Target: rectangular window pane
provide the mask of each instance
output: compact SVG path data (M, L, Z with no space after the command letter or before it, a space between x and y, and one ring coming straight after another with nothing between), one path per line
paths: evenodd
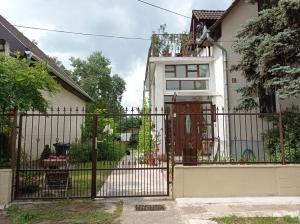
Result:
M165 71L171 71L175 72L175 66L173 65L166 65L165 67Z
M181 90L194 90L194 81L181 81Z
M166 84L166 89L169 90L179 90L179 81L167 81Z
M166 72L165 75L166 78L175 78L175 73L171 72Z
M176 65L176 77L179 78L185 78L186 76L186 66L184 65Z
M195 81L195 89L198 90L207 90L208 88L208 81L206 80L199 80Z
M197 71L197 65L188 65L188 70Z
M189 71L188 72L187 74L189 78L194 78L198 77L198 75L197 71L191 71L193 72Z
M200 77L209 77L209 68L208 64L201 64L203 65L199 65L199 71Z

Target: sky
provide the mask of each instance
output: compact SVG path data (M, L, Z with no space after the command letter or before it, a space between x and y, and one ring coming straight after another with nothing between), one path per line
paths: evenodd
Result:
M189 29L190 19L172 14L144 4L135 0L20 0L0 0L0 13L12 24L78 32L136 37L150 38L152 31L156 31L161 24L167 24L167 31L173 33L180 33ZM123 78L126 82L126 91L123 96L122 103L124 107L141 106L143 93L143 83L145 72L148 50L150 45L150 41L140 40L128 40L98 37L91 37L57 33L19 28L17 28L31 40L36 40L40 48L48 55L58 57L67 68L71 69L69 58L73 57L85 59L91 54L96 51L100 51L111 61L112 74L117 74ZM233 0L145 0L148 2L177 12L184 15L191 16L192 9L209 9L222 10L227 8Z

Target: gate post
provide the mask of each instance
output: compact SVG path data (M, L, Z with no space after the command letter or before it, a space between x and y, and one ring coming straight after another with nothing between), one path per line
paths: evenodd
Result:
M20 159L21 155L22 133L23 119L23 115L24 114L20 113L19 122L18 127L19 125L18 132L18 145L17 147L16 170L15 174L16 172L14 183L15 185L14 194L12 198L15 199L17 199L19 195L19 181Z
M97 137L98 119L98 115L94 114L93 117L92 135L92 181L91 198L96 198L97 190L96 192L96 187L97 165Z

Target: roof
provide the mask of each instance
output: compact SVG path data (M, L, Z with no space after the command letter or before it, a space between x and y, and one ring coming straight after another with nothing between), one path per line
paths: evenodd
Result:
M48 56L38 47L31 41L19 31L16 27L11 24L1 15L0 16L0 25L1 25L12 35L17 39L19 43L20 43L27 49L32 52L33 56L34 57L38 60L41 60L47 62L52 72L55 76L61 80L79 94L84 100L88 101L92 101L92 98L82 89L75 83L75 81L70 78L69 75L58 66L56 64L52 59Z
M201 20L216 20L220 18L224 12L223 10L193 10L192 13L194 15L196 19Z
M227 8L217 21L208 29L212 32L216 29L216 28L225 18L238 3L241 0L234 0L231 5Z

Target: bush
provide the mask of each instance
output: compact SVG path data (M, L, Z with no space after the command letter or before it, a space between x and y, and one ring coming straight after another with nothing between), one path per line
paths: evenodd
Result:
M283 128L284 143L285 157L286 162L300 162L300 121L299 108L295 107L287 109L283 114L282 118ZM274 118L270 120L273 122L273 127L267 131L262 135L264 139L264 147L266 150L266 155L270 160L281 161L281 154L279 134L278 122L278 118Z
M9 167L10 165L11 155L11 151L10 149L8 135L5 133L0 133L0 167Z
M88 162L92 161L92 145L88 143L84 143L80 144L72 143L74 144L71 144L69 152L69 158L71 162Z
M98 144L98 151L97 158L100 162L100 160L113 161L118 161L124 157L126 153L126 148L124 144L118 143L112 144L114 143L112 143L103 142Z
M44 148L43 152L41 153L40 160L48 159L51 154L52 156L52 153L51 149L49 145L45 145Z
M114 143L101 142L103 143L98 143L97 158L98 161L104 160L109 161L118 161L125 156L126 152L126 148L124 144L116 143L112 144ZM69 153L69 158L71 162L91 162L92 160L92 144L86 143L82 143L84 144L71 144L70 150Z
M139 138L138 134L132 134L129 140L128 146L132 148L137 148L138 144L138 138Z

